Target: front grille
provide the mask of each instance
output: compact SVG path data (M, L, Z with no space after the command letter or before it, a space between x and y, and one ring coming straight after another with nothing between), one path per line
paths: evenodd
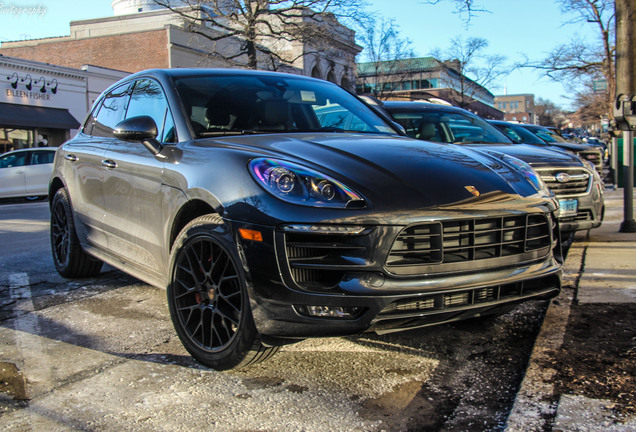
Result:
M535 170L539 173L546 186L558 197L581 195L588 193L592 182L592 176L587 170L578 168L536 168ZM560 179L567 181L558 181Z
M443 292L426 295L413 299L400 300L386 306L378 315L377 320L395 319L407 316L424 315L431 313L449 312L453 310L468 309L484 305L512 301L550 293L556 291L560 285L557 277L550 277L524 281L488 287L480 287L472 289L449 292Z
M575 216L566 217L564 218L560 218L561 222L573 222L588 221L592 221L593 219L592 211L588 209L584 209L586 210L579 210Z
M436 265L441 265L440 270L444 270L443 265L450 265L460 269L467 269L466 263L490 259L520 258L515 261L546 255L551 245L551 224L544 214L534 215L524 215L454 220L446 220L411 226L402 230L394 242L386 263L388 269L393 272L404 273L400 268ZM406 273L414 273L419 272L414 269Z
M296 233L285 233L285 245L286 255L292 277L299 286L308 289L326 289L336 286L344 276L344 271L339 269L363 266L368 262L368 250L359 238L340 235L323 235Z

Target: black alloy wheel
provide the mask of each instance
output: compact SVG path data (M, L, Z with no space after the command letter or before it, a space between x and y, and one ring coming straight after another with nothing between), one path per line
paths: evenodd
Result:
M92 276L98 274L103 266L103 262L86 254L81 247L75 228L72 209L66 188L61 188L55 194L51 206L50 237L53 258L56 269L63 277L76 278Z
M243 271L239 264L239 259L221 218L216 215L207 215L196 219L186 226L176 240L171 260L172 276L167 292L171 317L176 331L186 349L201 363L219 370L245 366L267 359L277 351L279 347L266 347L262 345L254 324L249 304Z

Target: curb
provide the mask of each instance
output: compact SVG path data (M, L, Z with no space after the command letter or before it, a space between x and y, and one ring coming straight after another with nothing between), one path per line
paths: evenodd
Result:
M559 295L551 301L545 316L531 355L526 372L507 422L506 432L523 432L551 430L555 420L558 406L558 399L555 399L553 379L558 371L545 367L553 352L559 349L563 343L565 333L570 313L570 309L576 295L580 278L583 270L587 243L575 243L571 246L564 265L563 286Z

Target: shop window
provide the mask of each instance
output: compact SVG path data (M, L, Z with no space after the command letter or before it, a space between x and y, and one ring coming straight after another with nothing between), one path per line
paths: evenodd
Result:
M35 138L33 130L23 129L0 128L0 154L13 150L32 147L34 146Z

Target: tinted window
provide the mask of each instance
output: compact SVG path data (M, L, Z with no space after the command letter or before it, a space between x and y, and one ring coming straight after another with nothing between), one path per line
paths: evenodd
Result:
M16 153L10 154L4 156L0 158L0 168L5 168L23 166L26 164L26 160L27 152L20 152Z
M129 118L143 115L150 116L156 123L158 130L158 134L157 139L162 142L174 142L174 124L165 96L161 87L156 81L148 79L144 79L136 81L130 100L125 118Z
M316 132L321 131L342 132L359 132L385 134L394 134L395 130L357 99L344 90L327 82L309 80L287 76L234 76L215 75L211 76L192 76L175 79L176 87L186 109L193 129L198 136L210 136L227 134L279 132Z
M421 140L452 143L510 143L510 140L499 131L482 119L456 112L420 111L402 111L389 109L393 118L405 128L408 136Z
M53 163L55 154L55 151L33 151L31 158L30 165L34 165L45 164Z
M106 95L98 108L96 119L91 131L85 131L95 136L112 137L114 127L123 119L129 97L128 89L129 85L125 84L117 88Z
M495 124L495 126L507 135L511 139L516 143L539 144L546 144L535 135L522 127L518 126L512 125Z

